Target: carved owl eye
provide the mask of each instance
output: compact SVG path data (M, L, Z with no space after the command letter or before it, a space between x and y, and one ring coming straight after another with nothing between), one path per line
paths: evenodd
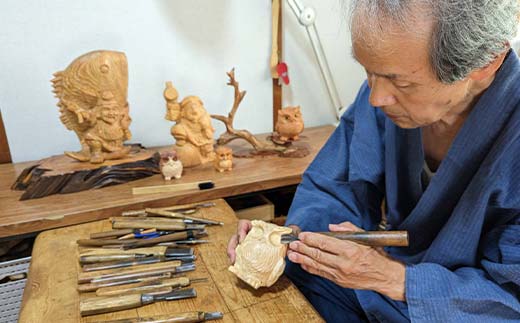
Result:
M258 239L264 236L264 232L263 228L258 227L254 227L249 233L248 235L250 235L254 238Z

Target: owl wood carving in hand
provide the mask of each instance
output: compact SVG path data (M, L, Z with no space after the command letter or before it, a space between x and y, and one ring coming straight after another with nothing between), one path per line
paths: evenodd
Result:
M281 141L298 140L300 134L304 129L304 124L299 105L295 107L287 107L283 109L278 110L278 119L275 128L276 131L279 135Z
M292 229L261 221L253 220L251 229L243 242L238 245L236 249L236 260L233 266L227 268L241 279L256 289L263 286L267 287L272 286L283 273L285 266L285 257L287 249L286 245L280 243L281 235L291 233Z

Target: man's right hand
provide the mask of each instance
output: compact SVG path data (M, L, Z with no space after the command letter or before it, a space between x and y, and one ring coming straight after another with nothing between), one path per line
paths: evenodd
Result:
M239 243L241 243L245 238L247 234L251 229L252 225L251 221L247 220L239 220L237 228L237 233L232 236L229 241L227 251L228 256L231 263L232 264L234 264L236 256L236 254L235 250Z

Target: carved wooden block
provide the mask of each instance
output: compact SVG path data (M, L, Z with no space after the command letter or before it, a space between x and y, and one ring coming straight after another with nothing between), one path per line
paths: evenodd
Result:
M216 158L215 156L214 165L215 169L219 172L230 171L232 170L233 160L233 153L231 148L223 146L218 146L215 150Z
M161 153L161 172L165 180L171 180L172 178L179 179L181 178L183 170L183 163L179 160L175 151L167 153Z
M233 266L227 268L241 279L256 289L263 286L268 287L273 285L283 273L285 266L285 257L287 249L286 245L280 243L281 235L291 233L292 228L278 226L273 224L261 221L253 220L252 223L253 226L244 240L236 249L236 260Z
M200 98L196 96L186 96L179 104L177 91L171 82L166 82L166 86L163 95L167 103L167 113L165 118L176 123L171 129L171 134L176 140L174 148L178 156L184 167L193 167L204 163L213 161L215 156L213 145L214 145L214 129L211 123L211 119Z
M284 142L289 140L294 141L299 139L299 135L304 129L304 124L301 111L299 106L294 107L287 107L283 109L278 110L278 117L275 129L279 135L279 139Z
M52 81L55 95L59 100L60 118L66 128L75 132L81 144L81 150L77 152L65 152L66 155L80 161L98 164L102 163L106 160L121 159L128 155L130 148L122 144L131 138L129 127L131 122L127 100L128 74L127 60L125 54L120 52L100 50L87 53L77 58L64 70L55 73Z

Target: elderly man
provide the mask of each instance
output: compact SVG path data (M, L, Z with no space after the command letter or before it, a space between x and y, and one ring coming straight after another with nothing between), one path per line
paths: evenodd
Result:
M351 29L354 58L366 69L367 81L334 133L305 173L292 205L287 222L299 235L300 241L290 244L286 273L328 322L380 321L385 322L460 322L519 321L520 315L520 61L508 44L516 32L519 9L517 0L352 0ZM386 230L408 230L410 237L410 247L377 249L312 233L318 231L377 230L382 218L380 207L384 198L386 207ZM232 262L237 242L243 239L250 227L248 221L241 221L236 236L231 238L228 251Z

